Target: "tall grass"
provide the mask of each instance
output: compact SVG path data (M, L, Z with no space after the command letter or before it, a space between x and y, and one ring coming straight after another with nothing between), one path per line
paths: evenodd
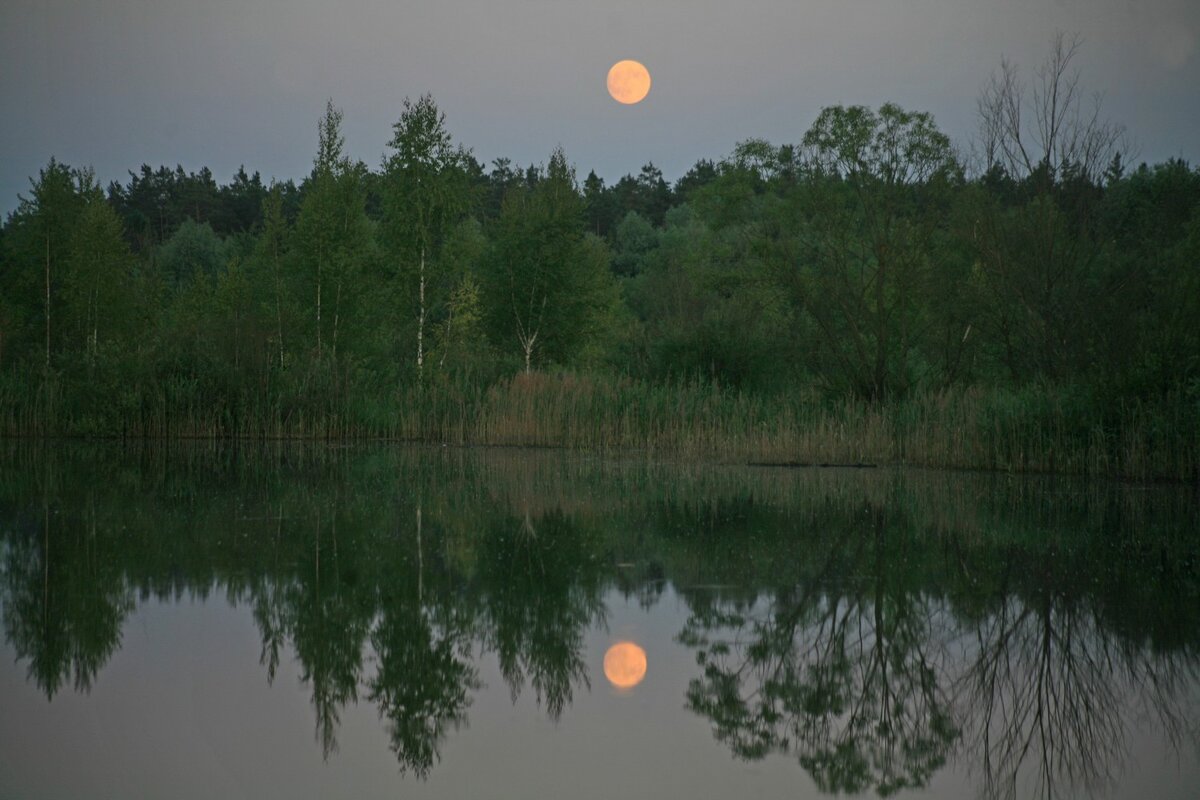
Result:
M1159 404L1123 404L1110 413L1071 392L1038 387L1018 391L977 388L924 393L887 404L871 404L848 398L830 401L815 392L766 396L699 383L653 384L625 379L605 380L569 375L534 374L502 380L478 396L437 395L413 402L399 429L409 438L465 444L552 446L591 450L637 450L666 456L735 462L832 464L904 464L943 468L1105 475L1137 480L1195 480L1200 472L1200 414L1182 398L1172 396Z
M130 394L114 404L66 402L60 384L46 380L36 393L10 377L0 381L0 433L7 435L72 435L134 438L387 439L466 445L557 447L594 451L633 451L666 457L736 463L813 464L903 464L929 467L1110 476L1139 481L1200 479L1200 408L1185 396L1170 396L1157 403L1128 403L1106 408L1079 393L1043 386L1017 390L973 388L921 393L882 405L846 398L831 400L814 391L766 395L699 382L663 383L587 375L532 373L502 379L489 386L453 382L351 391L347 380L308 381L291 389L215 395L209 388L181 381Z

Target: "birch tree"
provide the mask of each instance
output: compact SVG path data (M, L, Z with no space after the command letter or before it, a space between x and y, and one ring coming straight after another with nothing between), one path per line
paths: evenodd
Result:
M438 268L438 257L449 228L467 207L465 174L462 168L467 153L454 147L445 125L445 117L429 94L424 94L417 101L405 100L400 118L393 126L393 138L387 143L392 152L384 158L384 237L407 295L414 298L416 323L415 361L419 378L423 376L426 357L426 333L435 304L441 304L447 291L444 271Z
M30 267L28 276L30 285L40 285L43 336L44 342L43 365L46 372L50 372L52 360L52 340L56 326L56 299L70 255L71 236L81 205L75 182L77 173L52 157L46 168L40 171L37 181L33 181L30 197L21 197L17 210L9 224L10 231L16 240L14 248L21 253L21 260ZM34 272L40 273L36 279Z
M596 337L599 320L619 295L609 269L610 254L601 239L584 235L583 204L572 171L561 148L553 151L544 175L532 189L517 186L506 195L489 258L484 296L489 298L493 335L504 349L515 337L526 372L531 372L537 353L550 360L565 361L578 352L589 336Z
M329 101L319 125L318 149L297 224L301 260L314 284L314 312L316 352L319 360L323 355L328 337L330 354L336 359L339 330L342 324L343 303L348 284L367 244L368 231L365 214L364 165L352 162L344 153L344 139L341 133L342 112ZM325 336L326 327L330 329L331 337Z
M260 263L271 277L275 331L279 367L283 367L285 363L285 346L283 316L284 294L283 262L287 249L289 230L283 211L281 185L273 183L262 203L263 230L257 244Z
M95 365L100 349L101 333L111 338L130 316L121 312L130 300L132 255L124 239L120 220L89 173L82 173L79 181L80 197L83 204L71 241L71 257L72 267L65 283L66 297L73 312L75 332L82 337L81 349L90 367Z

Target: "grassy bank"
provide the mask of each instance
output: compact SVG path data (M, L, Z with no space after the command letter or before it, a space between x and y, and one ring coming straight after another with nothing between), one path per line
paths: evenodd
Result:
M487 387L445 384L396 390L348 391L349 380L332 381L320 392L306 381L300 392L279 388L252 394L224 394L210 387L182 384L123 392L118 398L69 396L51 380L32 393L11 377L0 384L0 432L9 436L79 436L136 438L391 439L470 445L561 447L594 451L638 451L661 456L729 462L909 464L929 467L1095 475L1141 481L1168 480L1195 482L1200 476L1200 412L1194 400L1174 395L1154 404L1132 403L1103 407L1079 393L1044 387L1015 390L975 388L916 394L884 405L845 399L832 401L814 392L766 395L743 392L705 383L656 384L627 379L535 373L503 379Z

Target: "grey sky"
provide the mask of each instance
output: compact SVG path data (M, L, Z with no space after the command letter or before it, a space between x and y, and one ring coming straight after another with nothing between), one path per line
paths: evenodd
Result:
M821 107L835 103L876 105L889 100L934 114L941 127L961 144L973 130L975 97L1003 55L1030 72L1044 56L1054 29L1084 36L1080 60L1085 89L1104 92L1107 115L1128 127L1144 160L1200 157L1200 4L1192 0L724 0L440 0L431 3L408 0L175 0L4 0L0 7L0 210L9 211L51 154L73 165L92 165L105 183L142 163L210 167L223 182L242 164L267 176L303 178L316 147L316 123L328 96L344 110L348 152L377 168L403 97L432 91L454 136L485 162L504 155L523 165L543 161L558 143L583 174L593 167L609 182L651 160L676 179L699 158L721 158L744 138L761 137L777 143L798 141ZM622 57L643 60L653 76L653 90L642 104L625 108L604 91L607 68Z

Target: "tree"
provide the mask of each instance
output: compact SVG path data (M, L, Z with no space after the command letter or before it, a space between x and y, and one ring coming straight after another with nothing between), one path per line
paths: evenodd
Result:
M35 263L40 268L42 293L42 318L44 337L44 369L48 373L51 367L52 337L55 295L62 283L70 252L72 233L82 206L77 186L78 172L52 158L46 168L41 170L36 181L31 180L32 188L30 198L20 197L18 208L9 224L16 240L12 246L21 253L19 259L25 262L28 277L32 278Z
M637 179L641 203L641 210L650 221L657 226L661 226L665 220L665 215L671 204L672 199L670 186L666 183L661 170L652 163L648 163L642 167Z
M1120 395L1150 397L1194 385L1193 394L1200 390L1200 295L1200 272L1192 266L1200 262L1200 171L1175 158L1152 168L1145 165L1106 185L1097 227L1107 240L1101 257L1103 281L1097 291L1095 359L1098 379Z
M798 286L803 304L822 333L829 358L822 370L860 395L875 399L905 391L913 380L912 357L920 339L927 333L929 322L922 318L922 297L934 279L929 247L935 231L944 220L943 189L958 177L958 167L949 142L928 113L908 112L889 102L875 112L862 106L825 108L804 137L810 181L805 210L807 214Z
M257 171L251 176L246 173L244 166L240 166L232 181L219 189L218 194L220 202L220 217L218 229L226 233L249 233L262 219L263 205L269 190L264 187L260 175Z
M199 223L187 218L158 249L157 260L164 275L176 290L188 284L198 275L213 278L225 263L227 255L226 245L207 222Z
M242 368L244 345L248 333L247 329L252 320L252 299L250 281L245 267L240 257L234 256L227 263L217 277L213 298L220 323L220 330L226 339L232 338L232 366L235 373L240 373Z
M393 125L394 135L388 145L393 151L384 161L385 191L385 237L390 251L399 263L398 272L406 284L415 284L416 316L416 364L419 377L424 371L426 325L430 310L427 294L431 278L438 278L439 289L445 289L443 275L429 276L429 264L435 263L448 229L467 206L467 178L461 167L465 153L453 148L444 117L429 94L424 94L415 102L405 99L400 119Z
M794 180L797 166L795 149L791 146L785 145L777 148L768 141L761 139L749 139L738 143L735 148L732 159L732 163L727 165L748 173L758 182L764 185L773 182Z
M522 182L522 175L519 170L514 168L510 159L501 157L494 160L492 171L487 175L483 211L484 219L489 222L493 222L499 218L504 198L510 190Z
M672 198L670 186L665 182L661 170L652 163L648 163L642 167L636 178L630 175L623 176L611 189L612 200L609 205L612 224L622 218L630 211L636 211L656 226L662 226Z
M472 218L465 218L448 234L439 258L440 267L450 288L445 301L445 319L438 329L435 345L439 352L438 367L445 368L448 362L455 367L473 364L487 351L481 319L482 307L479 285L476 277L488 244L480 223Z
M614 222L615 211L611 192L607 190L602 179L592 170L586 178L583 185L584 211L588 230L599 236L606 236Z
M629 211L617 227L615 233L615 254L613 260L613 269L616 274L632 278L643 271L646 259L654 252L659 242L659 234L646 219L635 211Z
M792 362L785 348L796 334L788 299L761 253L765 241L761 228L762 199L746 192L742 173L729 171L693 196L696 207L687 204L671 210L653 248L642 260L642 273L627 284L630 304L646 323L648 361L655 375L707 379L726 385L778 384Z
M1050 53L1037 70L1032 85L1027 87L1021 82L1017 67L1007 59L1002 59L999 73L993 75L976 103L980 124L979 139L985 172L999 165L1016 180L1036 176L1041 190L1047 187L1063 169L1074 168L1092 182L1099 182L1107 168L1129 154L1124 127L1103 118L1100 95L1094 95L1088 108L1079 83L1079 73L1071 67L1083 43L1077 35L1069 39L1060 31L1052 37Z
M489 258L485 294L492 304L491 317L497 342L502 342L514 333L520 346L526 373L532 370L535 349L552 359L566 360L579 349L584 334L616 295L608 267L608 250L595 236L583 236L582 202L575 184L574 172L560 147L552 153L544 176L533 189L515 188L506 196Z
M1043 376L1058 380L1087 363L1090 340L1095 337L1098 299L1093 288L1106 282L1098 276L1103 243L1095 228L1105 170L1116 167L1126 148L1124 128L1103 118L1099 96L1088 106L1080 88L1079 74L1072 66L1082 43L1059 32L1052 40L1051 51L1036 73L1031 87L1022 84L1016 66L1004 59L978 100L979 140L985 173L997 181L1012 180L1017 194L1007 203L994 196L982 197L971 220L969 237L976 250L981 275L993 300L983 321L991 338L1001 342L1001 357L1015 380Z
M131 290L131 269L132 255L125 241L121 221L88 172L80 180L80 193L83 207L71 238L71 258L72 266L66 288L70 304L75 310L74 316L83 338L83 350L90 365L94 366L98 355L101 330L110 335L127 323Z
M272 277L272 290L279 363L281 369L285 363L285 345L283 325L284 287L282 264L287 248L290 231L287 221L283 213L283 199L280 185L274 182L263 199L261 214L263 221L263 228L257 244L259 260Z
M364 165L352 163L343 153L344 140L341 134L342 112L334 107L331 99L319 124L318 151L307 185L296 229L301 263L305 266L315 286L315 337L318 360L323 355L326 337L324 333L327 283L333 282L333 317L331 329L331 355L336 359L343 297L351 272L358 266L367 244L368 231L365 213Z
M675 196L679 201L686 202L690 201L692 193L704 187L716 179L718 174L716 165L713 161L706 159L701 159L687 172L676 183L673 190Z

